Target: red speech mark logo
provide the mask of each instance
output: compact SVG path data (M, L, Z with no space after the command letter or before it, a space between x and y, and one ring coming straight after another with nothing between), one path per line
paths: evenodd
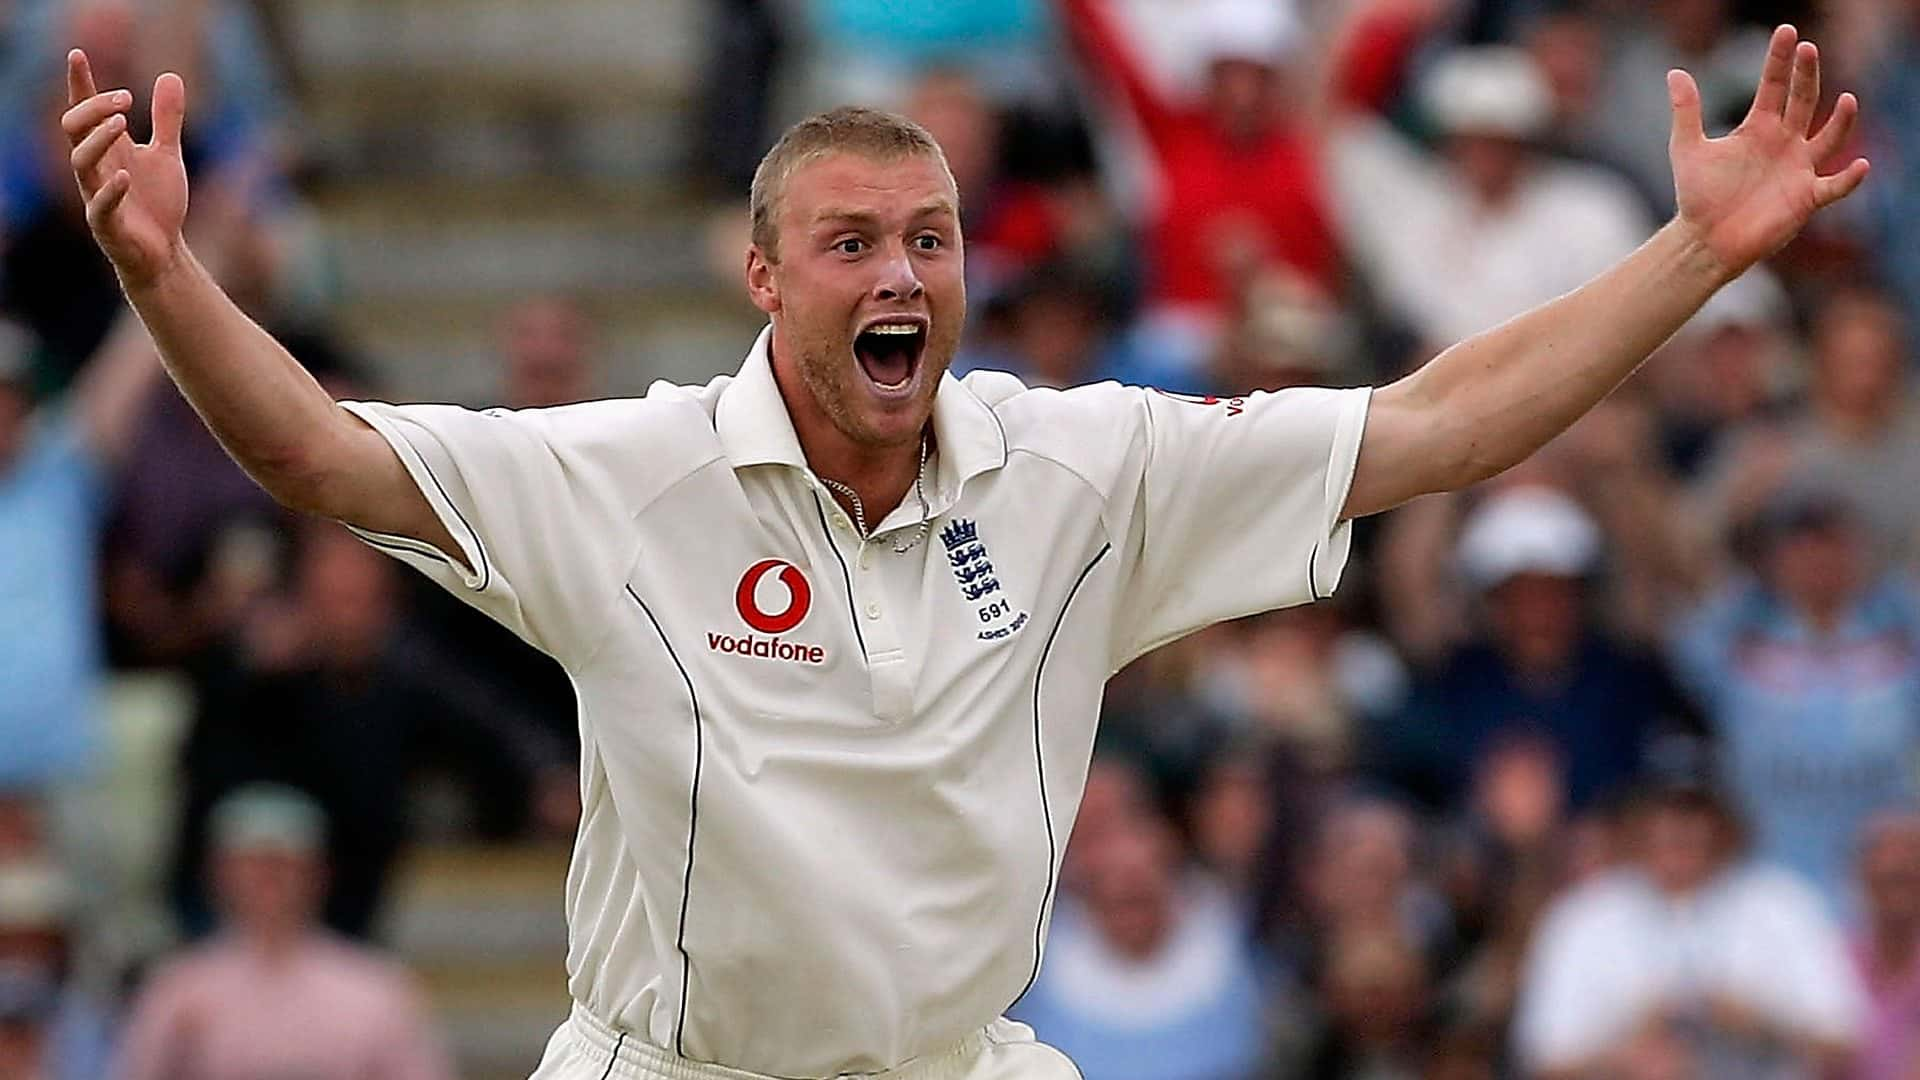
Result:
M743 621L752 629L763 634L778 635L794 629L806 618L811 606L811 587L802 572L790 563L779 559L763 559L749 568L739 582L736 592L736 606ZM779 569L779 579L789 592L789 602L783 610L776 612L762 611L756 597L759 584L766 575Z

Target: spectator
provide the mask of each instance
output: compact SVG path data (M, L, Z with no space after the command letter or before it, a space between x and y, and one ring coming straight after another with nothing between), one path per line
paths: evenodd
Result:
M58 1080L53 1066L50 1025L58 992L50 974L32 969L0 969L0 1075L13 1080Z
M1875 104L1865 135L1880 174L1864 208L1869 212L1859 229L1881 272L1897 292L1907 319L1920 319L1920 222L1911 210L1920 196L1920 6L1911 3L1861 6L1892 23L1891 27L1873 26L1872 33L1881 47L1873 76L1871 99Z
M1143 137L1159 191L1145 224L1145 259L1154 276L1147 284L1149 340L1173 362L1196 368L1212 350L1238 300L1238 288L1249 270L1275 264L1290 267L1328 293L1338 291L1340 254L1324 203L1316 156L1291 102L1290 54L1298 47L1298 30L1288 6L1272 0L1218 0L1191 8L1208 60L1203 100L1190 102L1158 85L1120 29L1109 0L1056 0L1070 35L1096 79L1109 90Z
M1912 399L1911 349L1904 317L1890 297L1856 285L1833 294L1816 311L1811 331L1812 365L1809 400L1804 412L1769 431L1758 432L1732 449L1729 461L1715 474L1710 507L1724 527L1757 509L1757 501L1784 481L1828 487L1845 496L1870 530L1866 536L1876 560L1912 566L1920 561L1920 508L1910 496L1913 479L1920 476L1920 410Z
M100 731L102 663L95 570L106 484L127 448L135 412L157 380L161 368L143 328L129 314L81 373L68 401L35 409L29 385L31 339L20 327L0 320L0 553L0 595L7 598L0 620L0 726L0 787L34 789L58 795L70 791L96 766Z
M1624 183L1594 166L1551 161L1533 147L1550 123L1550 94L1539 71L1527 54L1501 46L1459 50L1440 59L1424 82L1420 103L1441 137L1439 158L1431 158L1377 118L1353 113L1329 135L1329 167L1341 235L1387 311L1412 332L1420 358L1572 289L1629 253L1652 232L1639 201Z
M1738 22L1733 0L1672 0L1631 9L1640 16L1616 16L1616 24L1626 27L1610 51L1606 71L1580 141L1630 171L1641 189L1658 200L1656 210L1662 217L1673 213L1673 190L1666 138L1669 128L1669 105L1665 90L1665 72L1677 67L1692 73L1700 89L1702 113L1710 136L1724 134L1748 111L1753 84L1767 51L1767 30Z
M1920 747L1920 606L1902 582L1872 572L1858 518L1843 500L1825 491L1788 488L1773 498L1757 528L1758 577L1735 580L1702 605L1681 625L1674 642L1675 664L1703 703L1718 741L1729 789L1752 827L1756 854L1804 875L1845 910L1849 870L1845 837L1856 836L1876 812L1920 797L1910 763Z
M1267 1045L1259 965L1240 904L1211 877L1184 867L1172 825L1151 812L1132 815L1088 855L1081 897L1063 897L1054 917L1045 963L1012 1015L1032 1025L1040 1037L1072 1057L1088 1080L1197 1080L1253 1074Z
M68 161L70 146L56 122L66 103L47 94L60 86L59 68L66 46L82 46L95 58L103 85L125 86L143 98L161 70L183 71L198 89L197 123L187 135L186 158L195 175L219 174L243 167L266 174L276 151L272 132L286 109L254 10L238 0L169 0L143 5L124 0L40 0L25 6L10 52L0 59L0 87L15 93L0 93L0 232L8 241L0 250L0 305L29 325L44 346L38 376L43 389L61 389L83 361L100 348L122 306L117 281L90 238Z
M1292 884L1299 894L1291 914L1269 898L1262 909L1269 921L1266 934L1280 956L1301 971L1328 973L1329 947L1342 942L1372 939L1402 942L1416 950L1427 972L1444 969L1457 947L1451 915L1442 896L1419 877L1417 864L1418 822L1402 805L1365 795L1351 795L1333 806L1314 826L1300 878Z
M1528 957L1515 1024L1516 1047L1523 1069L1543 1077L1607 1075L1646 1049L1638 1044L1651 1028L1674 1024L1707 1076L1817 1076L1845 1061L1862 1028L1864 1003L1838 930L1813 892L1798 878L1761 862L1746 862L1735 813L1714 791L1696 784L1670 779L1642 795L1631 818L1632 854L1627 864L1564 895L1546 914Z
M1317 1077L1364 1077L1370 1080L1419 1080L1428 1057L1429 981L1426 962L1418 950L1389 933L1364 932L1339 936L1331 947L1322 975L1321 1003L1325 1011L1324 1026L1300 1067L1297 1075Z
M221 802L212 814L213 877L223 916L223 935L168 962L155 973L134 1003L116 1076L129 1080L183 1076L214 1080L300 1075L318 1080L375 1076L397 1080L433 1080L452 1076L451 1065L428 1021L425 1000L405 972L386 958L320 931L317 918L324 889L324 817L318 806L298 792L264 785L240 789Z
M295 563L292 603L255 614L238 645L215 651L201 664L201 705L181 754L186 795L174 870L174 889L189 930L205 930L209 916L201 889L211 808L231 790L256 780L289 784L310 793L328 812L330 881L323 910L329 926L355 937L370 933L393 862L405 841L410 780L424 764L446 765L466 780L476 828L490 835L510 834L532 816L545 827L564 827L577 789L567 752L456 666L417 640L403 620L393 566L338 526L316 524L305 531Z
M1780 419L1798 345L1789 322L1788 299L1777 278L1758 266L1720 292L1666 345L1664 361L1646 370L1660 404L1660 446L1666 465L1680 478L1691 481L1738 439Z
M106 1074L110 1042L110 1012L104 1003L81 986L76 972L72 888L67 876L44 856L36 858L0 859L0 984L11 978L20 980L15 989L26 1003L18 1006L37 1025L40 1061L47 1080L93 1080ZM5 1053L0 1051L0 1076L17 1076L5 1066Z
M1861 840L1858 869L1865 913L1852 949L1855 965L1870 1000L1860 1059L1852 1075L1858 1080L1908 1080L1920 1058L1920 817L1908 810L1877 817L1865 830Z
M502 319L500 337L505 369L503 404L514 409L543 408L581 402L592 396L594 375L590 354L594 333L588 316L574 300L559 296L535 296L515 304Z
M1441 807L1459 806L1477 761L1501 741L1524 734L1546 741L1568 770L1563 780L1569 805L1579 811L1635 780L1651 742L1667 732L1684 732L1695 726L1691 712L1660 660L1614 641L1598 624L1590 589L1600 569L1601 536L1594 522L1574 500L1547 487L1509 487L1490 496L1472 512L1461 531L1457 565L1477 591L1483 616L1476 634L1438 659L1416 682L1409 707L1375 735L1375 765L1408 790Z

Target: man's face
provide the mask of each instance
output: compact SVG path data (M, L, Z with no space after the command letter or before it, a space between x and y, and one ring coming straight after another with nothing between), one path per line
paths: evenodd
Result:
M1651 810L1643 823L1642 846L1643 865L1657 886L1669 893L1677 895L1689 894L1707 882L1725 861L1719 825L1711 812L1690 807L1662 806Z
M318 857L304 852L266 848L244 848L217 853L213 867L217 894L225 916L240 927L253 930L283 932L305 925L317 915L323 894L325 875Z
M931 412L935 391L957 348L965 316L964 260L955 189L937 157L917 154L886 162L851 153L838 153L807 163L790 175L775 216L779 239L778 262L756 246L749 252L748 281L751 296L773 322L775 366L804 435L806 420L822 417L858 448L879 449L917 442ZM791 400L796 376L810 401Z

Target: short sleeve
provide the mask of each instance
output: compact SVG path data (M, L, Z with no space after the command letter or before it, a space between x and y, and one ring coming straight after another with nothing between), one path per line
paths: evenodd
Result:
M1363 432L1370 391L1297 388L1221 400L1145 391L1147 453L1128 533L1132 570L1116 636L1117 664L1215 622L1325 598L1334 592L1350 550L1351 524L1341 519Z
M416 539L353 529L364 541L418 570L537 647L565 663L597 643L620 586L618 575L629 559L632 529L615 510L611 479L593 455L574 449L591 441L591 434L578 429L594 422L584 408L478 412L454 406L342 402L342 406L367 423L389 443L460 551L446 554Z

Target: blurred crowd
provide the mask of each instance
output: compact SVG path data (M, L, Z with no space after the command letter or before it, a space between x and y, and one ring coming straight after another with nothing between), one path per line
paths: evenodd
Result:
M1016 0L708 0L705 76L688 111L687 188L713 200L719 251L744 238L746 180L784 120L848 99L905 111L941 139L963 195L972 312L958 369L996 368L1059 387L1109 378L1217 398L1304 384L1375 385L1599 272L1672 215L1664 71L1691 70L1721 132L1745 112L1772 22L1791 18L1822 47L1828 87L1860 94L1869 186L1711 302L1632 382L1534 460L1491 483L1365 521L1334 600L1218 627L1144 658L1114 680L1037 982L1014 1010L1097 1080L1920 1077L1920 620L1920 416L1913 391L1920 285L1920 3L1907 0ZM341 281L314 205L280 12L294 0L0 0L0 1070L0 1077L449 1076L449 1055L419 988L379 942L396 860L420 839L527 843L566 836L578 811L572 693L558 667L332 525L288 518L231 465L166 379L86 233L57 127L64 48L86 46L102 84L145 88L160 69L189 73L194 248L237 299L341 397L381 397L373 364L336 330ZM499 318L497 404L532 408L594 396L601 347L585 310L568 296L527 296ZM109 826L125 723L162 684L185 720L166 793L133 856ZM163 919L128 918L126 897L145 892Z

